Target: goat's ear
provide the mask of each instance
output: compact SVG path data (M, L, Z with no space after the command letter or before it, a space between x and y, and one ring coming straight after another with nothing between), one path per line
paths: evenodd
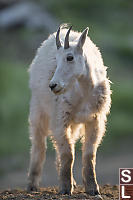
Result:
M83 51L82 50L83 46L85 42L88 32L89 28L87 27L82 33L79 39L77 46L77 50Z

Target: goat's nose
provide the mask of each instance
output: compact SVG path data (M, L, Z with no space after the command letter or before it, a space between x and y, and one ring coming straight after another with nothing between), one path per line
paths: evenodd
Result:
M50 84L49 86L51 89L52 90L58 85L56 84Z

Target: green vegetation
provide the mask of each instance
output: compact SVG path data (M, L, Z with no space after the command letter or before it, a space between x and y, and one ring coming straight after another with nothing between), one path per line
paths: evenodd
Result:
M132 17L133 19L133 5L130 0L114 0L110 1L104 0L102 2L98 0L86 0L82 1L72 0L51 0L45 1L45 5L49 11L53 13L59 20L62 23L66 22L74 25L73 29L78 30L83 30L86 26L90 26L90 38L99 46L104 59L105 65L109 66L108 71L109 76L112 82L112 107L110 116L108 117L107 132L101 149L105 149L108 150L112 144L114 149L114 144L118 145L120 139L129 139L133 138L133 126L132 122L133 116L133 91L132 87L133 83L132 77L133 71L132 65L133 61L133 28L129 22ZM0 101L0 155L6 155L16 153L23 153L28 151L30 147L30 143L28 137L28 123L29 101L30 93L28 87L28 75L25 63L30 62L34 56L36 47L40 45L44 38L44 33L40 32L32 32L21 28L19 31L12 31L1 34L1 42L2 50L0 57L2 61L0 61L0 90L1 94ZM51 143L48 140L48 149L52 149ZM9 43L10 48L5 48L5 43ZM39 1L43 6L44 4L44 0ZM77 148L80 149L80 144L78 143ZM7 39L11 36L12 40Z
M13 153L24 152L29 148L28 135L28 110L29 100L28 79L28 75L27 70L21 63L17 63L1 62L0 65L0 89L1 93L0 104L0 155Z

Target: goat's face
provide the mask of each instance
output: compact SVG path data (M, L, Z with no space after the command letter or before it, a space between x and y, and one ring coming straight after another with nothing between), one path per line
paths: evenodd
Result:
M56 38L57 52L56 57L56 61L57 65L56 70L50 82L49 86L54 93L56 94L60 94L65 92L73 83L77 78L77 80L86 73L85 60L83 54L82 48L84 44L87 35L88 29L88 28L84 30L79 39L78 43L74 46L69 46L69 35L71 28L71 26L66 35L64 46L63 48L59 40L59 34L60 28L58 29Z

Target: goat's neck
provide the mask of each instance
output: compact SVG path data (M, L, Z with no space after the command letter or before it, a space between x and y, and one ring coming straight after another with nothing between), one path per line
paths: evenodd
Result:
M86 64L86 72L84 76L80 77L79 82L79 84L83 93L84 98L85 97L88 97L89 94L89 97L91 93L94 86L93 81L90 74L88 66Z

